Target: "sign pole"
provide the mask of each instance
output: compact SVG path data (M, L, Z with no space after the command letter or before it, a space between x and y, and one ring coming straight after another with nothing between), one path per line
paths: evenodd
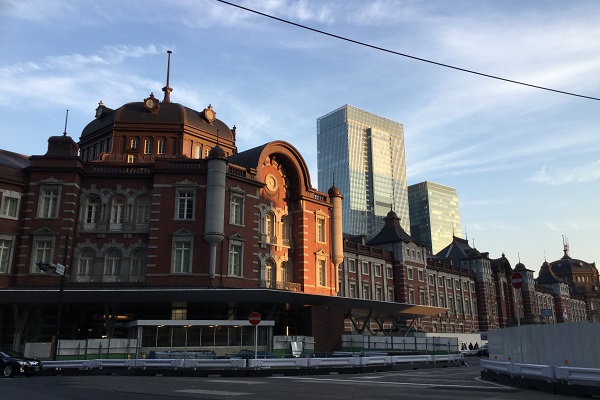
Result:
M519 299L519 289L514 288L515 307L517 315L517 320L519 328L520 326L520 311L518 297Z
M257 359L258 335L258 324L259 326L261 319L261 314L257 312L253 312L249 315L248 319L250 323L251 324L255 326L255 359Z

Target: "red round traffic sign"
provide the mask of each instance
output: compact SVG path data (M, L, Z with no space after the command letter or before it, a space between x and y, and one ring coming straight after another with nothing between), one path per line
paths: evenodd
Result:
M522 274L518 272L514 272L511 276L512 285L515 289L519 289L522 287L523 283L523 278Z
M248 321L253 325L257 325L260 323L261 319L261 314L257 312L253 312L249 314Z

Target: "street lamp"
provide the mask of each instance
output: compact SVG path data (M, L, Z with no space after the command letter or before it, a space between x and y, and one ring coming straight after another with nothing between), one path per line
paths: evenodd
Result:
M65 242L65 246L63 258L63 264L52 264L40 261L36 262L36 265L44 272L51 270L57 275L61 275L60 283L56 324L56 328L54 342L52 349L51 360L56 361L57 357L59 341L60 340L61 322L62 307L65 275L65 266L67 259L68 237L67 235Z
M42 271L46 272L49 270L53 270L55 274L59 275L61 276L58 303L58 307L56 321L56 329L55 333L54 342L52 348L51 360L56 362L59 341L60 339L61 317L62 311L62 301L64 286L64 274L65 266L60 264L51 264L44 262L37 262L36 264Z

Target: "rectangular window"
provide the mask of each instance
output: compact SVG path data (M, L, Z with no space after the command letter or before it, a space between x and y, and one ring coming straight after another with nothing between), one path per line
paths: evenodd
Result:
M452 287L452 282L453 282L451 278L447 278L447 287L448 289L452 289L453 285Z
M429 305L433 307L437 306L436 298L435 294L431 293L430 294L430 303Z
M11 249L12 245L12 241L7 239L0 239L0 273L7 273L9 266Z
M363 287L363 299L367 300L370 299L370 295L369 288L367 284L366 283Z
M202 150L201 146L197 145L194 148L194 158L196 159L200 159L202 156Z
M406 248L406 256L409 257L410 257L410 248Z
M135 155L131 154L130 154L128 155L127 156L127 163L134 163L135 161Z
M439 298L439 307L445 307L445 297L442 295L440 295Z
M137 149L138 147L138 139L131 139L130 145L131 143L131 149Z
M194 194L192 190L180 190L177 194L177 219L193 219L193 210L194 210L193 206Z
M408 267L407 270L407 279L409 280L413 280L413 269L410 267Z
M450 313L455 313L455 306L454 299L451 297L449 297L448 300L448 306Z
M356 284L354 283L350 283L349 286L349 292L348 297L352 298L356 298L357 295L356 290Z
M58 203L59 191L58 187L54 187L50 188L42 188L41 193L40 205L39 212L38 216L42 218L56 218L57 216Z
M420 269L418 269L418 281L423 282L424 280L424 271Z
M422 305L426 305L426 302L425 295L424 291L420 290L419 293L419 304Z
M377 277L381 277L382 273L382 265L380 264L375 264L375 276Z
M348 264L348 271L351 272L356 272L356 261L353 259L349 259L347 260Z
M19 197L12 196L5 192L2 196L2 201L0 207L0 216L13 219L17 218L18 209L19 201Z
M415 304L415 296L414 289L410 288L409 287L408 299L408 303L411 304Z
M323 218L317 218L317 226L316 228L317 242L325 243L325 219Z
M165 154L166 150L166 140L164 139L159 139L158 142L158 154Z
M438 278L438 287L443 288L444 284L444 278L440 276Z
M175 240L173 249L174 253L173 258L173 269L172 269L174 273L189 273L191 270L191 240Z
M386 274L387 278L393 278L393 269L391 265L386 265Z
M317 261L317 271L318 285L321 286L326 286L327 283L326 278L326 261L321 259Z
M34 250L32 264L32 272L41 272L35 263L39 262L52 263L52 252L53 240L50 238L39 238L34 240Z
M369 263L365 261L363 261L362 264L362 274L367 275L369 275Z
M380 301L384 300L383 299L383 294L382 287L378 286L375 289L375 300Z
M172 314L171 319L174 320L186 320L187 318L187 302L174 302L172 305Z
M228 274L231 276L242 276L242 254L243 248L241 243L231 242L229 248L229 263Z
M152 140L150 139L146 139L144 142L144 153L147 154L151 154L152 152Z
M231 195L230 212L230 224L243 225L243 197L238 195Z
M428 278L429 284L430 286L434 286L435 282L435 275L429 275Z
M388 288L388 297L387 301L392 302L396 301L395 300L394 289L392 288Z

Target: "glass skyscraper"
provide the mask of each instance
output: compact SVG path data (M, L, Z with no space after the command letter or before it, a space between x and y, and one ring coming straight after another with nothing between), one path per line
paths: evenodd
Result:
M399 123L349 105L346 105L317 119L317 140L318 182L319 190L327 190L334 182L343 195L343 232L352 235L365 235L370 238L377 234L383 226L383 219L391 209L400 217L403 229L408 232L410 227L406 174L406 167L403 125Z
M432 182L427 181L408 186L408 194L411 224L410 231L413 238L421 241L432 254L436 254L450 244L453 236L461 237L460 213L459 209L458 194L457 189Z

